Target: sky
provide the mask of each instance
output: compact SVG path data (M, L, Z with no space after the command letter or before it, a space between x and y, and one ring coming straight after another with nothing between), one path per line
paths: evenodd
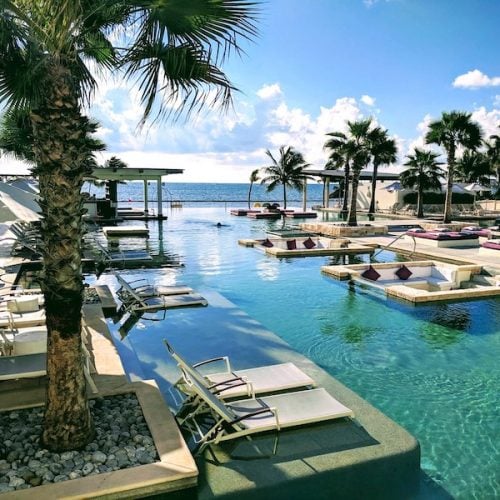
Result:
M169 182L248 182L252 170L269 165L266 149L277 156L280 145L292 146L303 154L307 162L315 168L323 168L327 157L323 147L328 132L345 131L346 121L370 117L396 139L400 153L398 163L387 170L400 170L406 154L411 153L416 146L423 147L427 125L444 111L460 110L470 112L487 136L497 132L500 121L500 0L296 0L268 0L260 5L257 38L252 41L240 40L243 56L235 54L223 65L223 70L238 90L233 95L233 108L223 115L218 110L208 110L188 121L147 124L141 131L136 127L143 113L137 91L119 77L102 79L89 113L102 124L98 135L108 146L100 161L116 155L132 167L184 168L184 174L167 177ZM14 170L12 159L0 158L0 173Z

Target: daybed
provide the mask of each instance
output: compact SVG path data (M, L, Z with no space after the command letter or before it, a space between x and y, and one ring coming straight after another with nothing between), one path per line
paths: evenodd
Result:
M477 234L470 234L446 230L438 230L428 231L416 229L406 231L405 239L412 239L410 240L418 239L418 242L426 245L438 247L477 247L479 243Z
M348 254L373 253L375 249L369 246L358 244L351 244L349 239L345 238L325 238L317 237L285 238L267 238L264 240L257 240L254 246L264 251L268 254L277 257L290 257L295 256L299 257L312 256L323 256L341 254Z
M102 228L103 232L107 237L120 236L136 237L140 236L140 237L149 235L149 229L145 226L139 226L125 225L123 226L105 226Z
M489 229L478 226L464 226L460 231L461 233L468 234L474 234L478 236L478 237L487 238L487 239L491 237L491 232Z
M500 259L500 241L498 242L495 240L488 240L482 244L479 250L479 253L482 254L494 256Z
M417 287L424 287L430 290L448 290L459 287L460 283L457 282L457 274L456 270L449 266L431 265L413 265L410 263L401 264L397 263L391 267L382 267L378 266L375 268L370 265L366 267L365 271L361 272L357 279L374 282L379 286L384 287L395 285L401 285ZM380 277L375 277L377 273ZM371 274L369 270L373 270Z

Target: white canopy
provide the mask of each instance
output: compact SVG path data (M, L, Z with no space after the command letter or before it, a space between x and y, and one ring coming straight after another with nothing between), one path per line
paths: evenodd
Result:
M26 221L34 221L40 219L40 208L37 202L37 196L4 182L0 182L0 202L18 219Z

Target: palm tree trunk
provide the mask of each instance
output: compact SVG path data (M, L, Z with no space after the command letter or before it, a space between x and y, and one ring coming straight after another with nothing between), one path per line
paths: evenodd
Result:
M357 196L360 172L353 171L351 178L351 194L349 212L348 218L348 222L347 222L349 226L357 226Z
M83 300L83 285L81 267L81 250L83 205L80 191L83 183L84 161L88 154L84 141L88 120L81 115L75 90L68 71L55 63L49 70L47 79L44 83L46 98L41 106L32 112L31 117L34 131L36 166L34 174L38 176L40 185L40 205L42 210L43 274L41 285L44 294L48 335L47 358L47 379L46 406L42 439L42 445L51 450L60 451L81 448L93 439L94 431L86 395L81 332L81 312Z
M345 166L345 178L344 176L345 182L344 186L343 201L342 212L347 213L348 209L349 192L349 188L350 182L349 183L350 173L350 166L348 161Z
M248 198L248 207L250 210L251 206L251 195L253 183L251 182L249 187Z
M373 166L373 173L371 181L371 197L370 206L368 212L370 214L374 214L375 212L376 195L375 195L377 180L378 163L374 163Z
M423 189L421 184L419 183L417 194L417 217L420 218L424 218L423 207Z
M287 207L287 202L286 189L286 185L287 184L283 183L283 191L284 205L284 209L288 208Z
M455 156L455 144L451 143L447 152L448 162L447 188L445 201L443 223L450 223L452 218L452 193L454 172Z

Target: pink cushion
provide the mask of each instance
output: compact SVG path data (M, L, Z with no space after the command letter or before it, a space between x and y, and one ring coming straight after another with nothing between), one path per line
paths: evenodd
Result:
M263 241L262 246L267 247L269 248L274 246L272 242L267 238L265 238L267 239Z
M315 247L316 245L316 244L310 237L306 240L305 240L303 244L306 249L311 249Z
M413 273L404 265L403 265L394 273L402 280L407 280Z
M294 239L292 240L287 240L287 249L290 250L295 250L297 248L296 245L296 240Z
M381 276L371 265L368 269L361 274L362 277L370 280L375 281Z

